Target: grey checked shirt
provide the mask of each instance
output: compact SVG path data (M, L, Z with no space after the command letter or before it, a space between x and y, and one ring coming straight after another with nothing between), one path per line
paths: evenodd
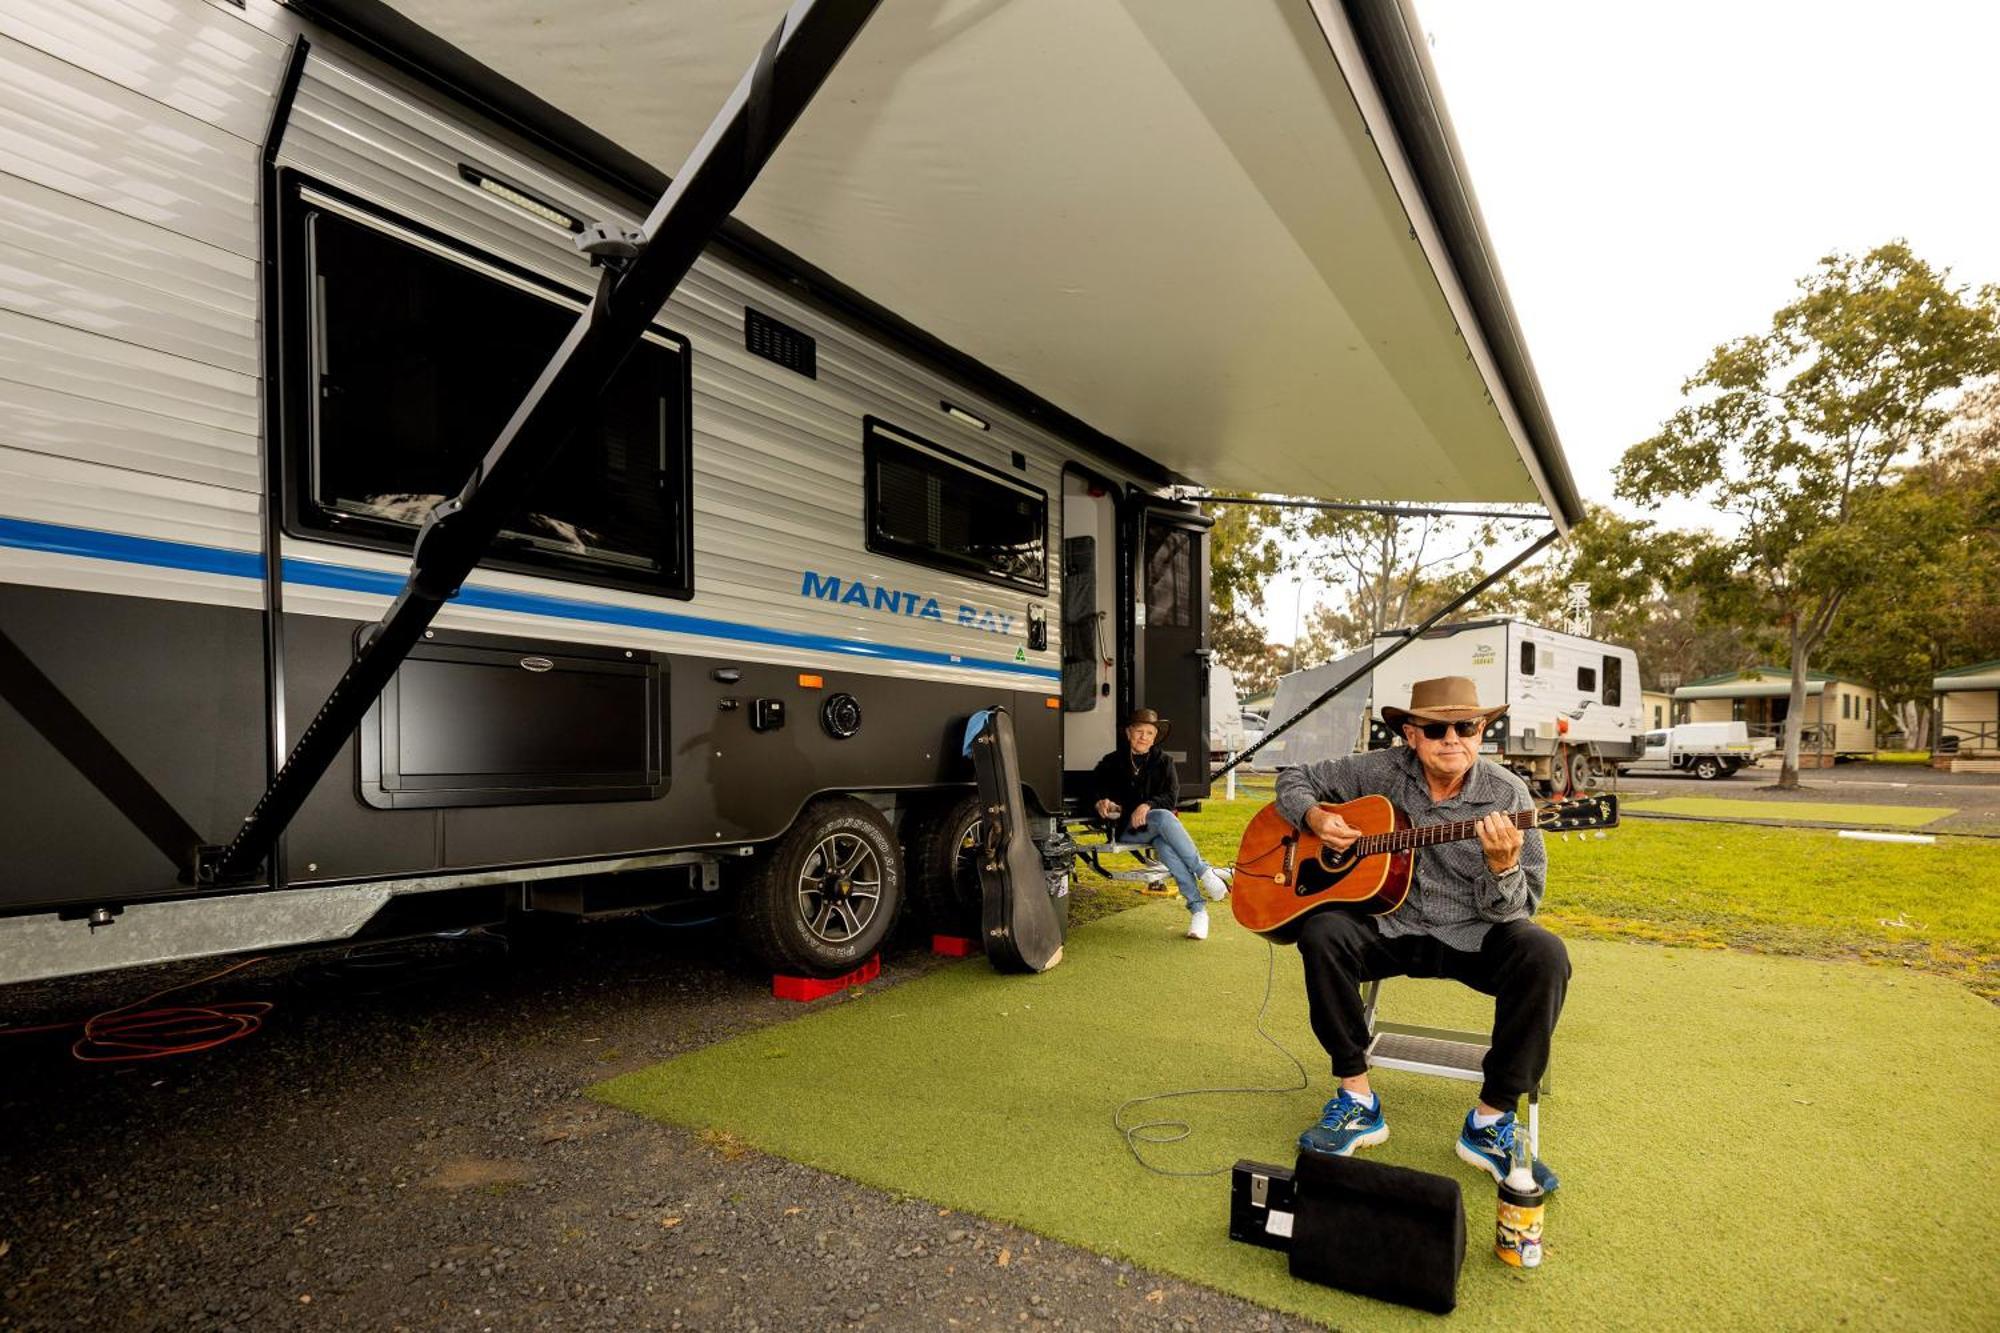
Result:
M1546 877L1546 851L1540 830L1526 830L1517 866L1497 876L1487 867L1479 841L1473 838L1417 849L1412 889L1402 907L1377 919L1383 937L1425 934L1458 951L1477 952L1492 924L1531 917L1542 899ZM1282 770L1276 782L1276 803L1281 814L1296 827L1316 802L1344 803L1364 795L1385 795L1418 827L1478 819L1494 811L1505 813L1531 809L1534 804L1524 781L1489 760L1479 759L1454 798L1434 804L1420 762L1410 748L1398 746Z

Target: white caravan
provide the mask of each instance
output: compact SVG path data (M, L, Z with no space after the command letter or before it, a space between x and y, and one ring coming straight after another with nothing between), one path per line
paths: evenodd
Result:
M1506 704L1510 711L1489 730L1483 749L1531 781L1549 787L1587 788L1612 767L1637 759L1643 751L1645 730L1636 654L1630 649L1507 617L1442 626L1423 635L1372 672L1372 710L1377 719L1384 704L1406 707L1415 681L1449 674L1473 678L1481 703ZM1371 728L1371 745L1387 744L1392 739L1377 720ZM1404 641L1403 635L1377 637L1375 654Z
M1467 187L1423 45L1399 1L914 6L849 0L601 7L542 0L0 0L0 517L0 982L505 920L520 912L597 913L733 892L750 945L784 969L837 974L880 945L909 887L934 911L961 911L974 778L960 745L967 715L996 702L1013 710L1029 806L1046 827L1139 702L1175 717L1185 793L1206 791L1207 522L1175 487L1384 499L1542 502L1561 525L1582 512Z

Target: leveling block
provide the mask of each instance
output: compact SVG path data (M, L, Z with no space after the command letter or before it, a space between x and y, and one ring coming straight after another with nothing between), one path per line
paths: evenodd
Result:
M980 952L980 943L976 939L950 935L933 935L931 943L931 952L936 956L957 958L970 957Z
M773 975L772 993L775 998L803 1002L815 1001L848 988L865 984L878 978L880 973L879 954L875 954L857 968L839 977L823 979L783 975Z

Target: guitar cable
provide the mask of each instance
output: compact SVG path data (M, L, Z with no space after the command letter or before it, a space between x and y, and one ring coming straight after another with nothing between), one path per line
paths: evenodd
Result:
M1168 1144L1184 1141L1193 1135L1193 1127L1186 1121L1168 1118L1126 1125L1124 1118L1129 1108L1169 1099L1205 1095L1246 1094L1286 1094L1306 1090L1311 1082L1303 1063L1263 1028L1272 995L1275 971L1275 944L1267 939L1267 968L1264 994L1255 1022L1255 1032L1290 1061L1298 1072L1298 1083L1271 1087L1227 1086L1166 1091L1133 1097L1120 1104L1111 1116L1113 1127L1122 1136L1135 1161L1149 1171L1165 1176L1195 1178L1220 1175L1232 1170L1233 1163L1208 1170L1179 1170L1161 1167L1145 1161L1140 1144Z

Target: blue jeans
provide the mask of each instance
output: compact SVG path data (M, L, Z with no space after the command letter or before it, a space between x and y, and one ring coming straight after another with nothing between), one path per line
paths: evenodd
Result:
M1121 821L1119 839L1125 843L1152 844L1160 860L1170 871L1191 913L1204 907L1198 880L1209 867L1202 858L1191 837L1173 812L1156 808L1149 811L1145 828L1137 831Z

